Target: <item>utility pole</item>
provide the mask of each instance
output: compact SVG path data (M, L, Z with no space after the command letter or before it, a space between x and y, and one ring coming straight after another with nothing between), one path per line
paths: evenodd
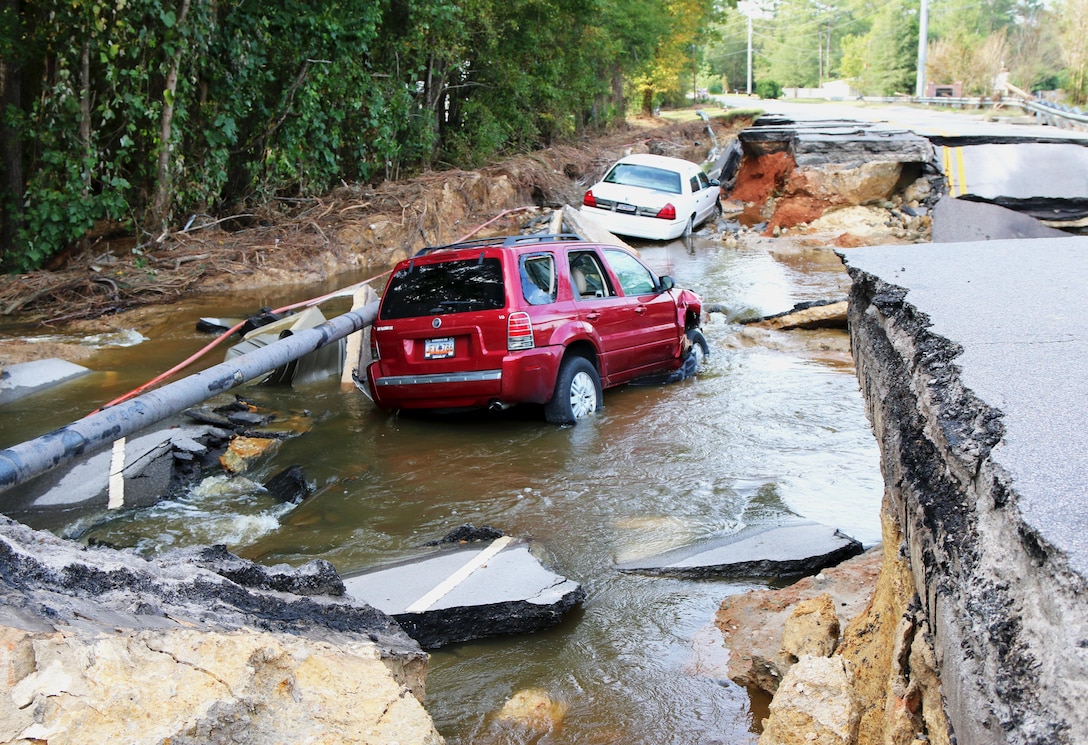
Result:
M747 94L751 96L752 92L752 37L753 33L752 26L752 19L750 15L747 16Z
M919 35L918 62L916 84L916 97L922 97L925 95L926 83L926 61L928 42L928 0L920 0Z

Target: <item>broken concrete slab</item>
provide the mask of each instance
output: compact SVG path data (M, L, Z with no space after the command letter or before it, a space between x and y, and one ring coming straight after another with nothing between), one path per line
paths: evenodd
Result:
M365 572L343 577L347 594L390 615L425 649L435 649L450 644L499 635L536 632L559 623L566 612L582 602L587 595L580 584L546 569L531 552L528 541L505 536L494 541L444 549Z
M442 740L423 708L427 657L393 620L374 608L327 595L300 596L285 588L310 587L312 576L329 574L329 568L258 567L228 554L229 566L243 582L254 573L274 589L261 589L228 578L195 562L146 560L132 552L82 546L0 517L0 639L6 694L0 700L5 741L64 741L111 742L123 727L125 742L363 742L367 742L436 743Z
M798 303L787 311L750 320L742 320L741 324L779 330L831 328L847 328L847 310L848 304L846 300L824 300Z
M280 502L286 503L299 504L312 495L314 491L313 487L307 481L302 467L296 464L282 469L265 482L263 486L271 496Z
M861 543L831 527L811 522L802 522L782 525L752 525L736 533L669 551L658 555L617 563L616 568L622 571L690 577L780 577L805 575L839 563L864 551Z
M158 560L163 567L191 566L203 568L244 587L265 591L280 592L309 597L323 595L338 597L345 595L345 585L332 564L325 560L315 559L297 568L284 564L263 566L230 553L223 545L197 546L171 551L161 556Z
M739 139L733 139L722 151L712 166L707 172L708 178L717 179L720 183L721 188L727 192L732 190L735 184L743 153Z
M181 476L179 469L192 469L194 461L226 441L231 433L208 425L161 428L132 438L122 438L114 442L113 448L96 452L62 472L53 471L28 483L25 487L2 495L2 511L39 527L53 525L48 515L54 514L69 522L77 512L149 506L169 495L171 488Z
M932 213L933 225L932 239L934 243L949 243L1006 239L1053 238L1072 237L1069 233L1047 226L1035 218L997 205L946 196L937 201Z
M63 360L53 358L4 366L0 374L0 404L7 403L92 372L88 368Z
M269 372L259 383L265 385L303 385L319 381L334 375L339 376L344 366L346 343L342 338L335 343L324 345ZM244 334L241 341L228 348L225 357L226 361L270 345L281 339L319 326L327 321L324 315L316 306L310 306L296 314L288 315L256 327Z
M933 148L928 139L906 130L885 125L845 120L797 122L774 119L769 126L761 126L762 117L738 135L746 154L755 156L782 151L790 152L798 167L821 166L832 164L854 167L876 160L904 163L929 163L933 157Z
M591 216L584 214L568 205L564 205L561 210L561 224L566 230L588 240L610 245L615 245L627 248L637 253L630 245L594 220Z

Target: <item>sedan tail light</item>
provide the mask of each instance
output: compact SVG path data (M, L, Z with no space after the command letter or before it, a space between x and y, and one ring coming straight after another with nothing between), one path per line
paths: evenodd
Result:
M676 209L674 205L670 203L668 203L658 211L656 217L660 219L675 220L676 218Z
M529 315L524 312L516 312L510 314L508 322L508 351L515 351L531 349L535 346L532 324Z
M597 205L596 199L591 190L585 193L583 200L583 206L596 207Z

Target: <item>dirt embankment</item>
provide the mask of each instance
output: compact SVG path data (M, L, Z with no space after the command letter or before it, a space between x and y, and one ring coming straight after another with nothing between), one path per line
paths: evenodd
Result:
M456 241L474 228L508 210L524 208L496 227L509 229L526 222L532 210L579 204L584 192L612 162L628 152L653 152L701 161L709 151L709 139L704 122L672 123L656 118L597 139L518 156L475 171L430 171L411 179L372 185L345 185L318 199L276 199L253 213L217 218L193 215L179 231L137 240L131 237L92 240L56 259L50 269L23 275L0 277L0 316L20 315L48 324L103 318L138 306L169 302L187 294L318 280L353 268L384 267L419 247ZM722 118L711 123L721 141L749 122L742 120L729 124Z
M628 152L653 152L701 162L710 150L710 139L703 121L680 123L656 119L635 121L625 129L594 139L517 156L475 171L429 171L411 179L371 185L345 185L317 199L277 199L252 213L225 217L192 216L179 231L158 236L103 238L86 242L55 259L51 269L20 275L0 275L0 318L19 319L22 327L42 325L94 332L123 327L140 327L141 313L156 314L155 305L172 302L185 295L318 281L356 268L380 271L424 245L438 245L463 238L474 229L509 210L515 210L487 227L494 232L513 232L531 220L534 214L567 204L579 205L585 189L601 177L610 164ZM94 351L73 344L33 343L0 338L0 366L51 356L79 363ZM723 142L751 120L718 118L711 122L718 140Z

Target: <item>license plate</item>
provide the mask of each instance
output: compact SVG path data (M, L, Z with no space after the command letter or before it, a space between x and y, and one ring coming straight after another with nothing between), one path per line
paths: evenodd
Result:
M615 208L617 212L633 214L637 211L637 207L634 205L623 203L617 203Z
M425 343L424 358L429 360L450 358L454 356L455 352L455 345L453 337L445 337L441 338L427 339Z

